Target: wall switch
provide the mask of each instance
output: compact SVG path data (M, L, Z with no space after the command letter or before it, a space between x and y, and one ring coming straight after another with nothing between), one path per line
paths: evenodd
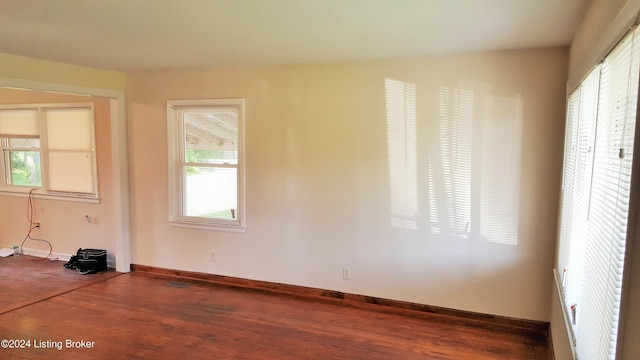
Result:
M210 251L210 261L212 262L216 262L216 252L214 251Z
M343 270L343 279L350 280L351 278L351 269L348 267L344 267Z

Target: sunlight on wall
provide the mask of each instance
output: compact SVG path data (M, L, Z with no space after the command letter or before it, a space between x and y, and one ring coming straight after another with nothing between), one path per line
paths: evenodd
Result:
M385 83L386 110L390 180L391 214L391 226L410 229L417 229L417 218L419 214L418 198L417 147L416 120L416 84L386 78Z
M418 141L416 103L416 87L414 83L390 79L385 79L385 86L391 217L391 227L417 230L422 223L429 228L431 234L451 238L469 238L504 244L517 245L520 201L520 179L523 113L523 102L520 94L496 95L491 85L472 81L462 81L456 88L440 87L438 93L437 138L426 146L428 153L418 154ZM425 185L420 185L420 164L426 161ZM420 204L420 189L426 190L426 204Z
M437 144L430 144L427 175L429 202L429 221L431 234L462 238L476 238L497 243L517 245L518 233L521 153L523 106L520 94L507 97L494 95L490 85L467 81L457 89L439 88L439 123Z
M451 94L448 88L440 88L439 105L439 114L440 118L438 140L438 146L434 146L433 151L429 156L428 176L430 225L433 234L445 234L454 236L467 237L470 230L471 214L471 149L473 92L457 89Z
M482 124L481 176L480 201L480 234L482 238L492 242L513 245L517 245L518 233L521 157L522 119L523 108L521 96L517 95L512 97L485 96L482 105L482 115L480 120Z
M457 238L476 238L497 243L517 245L519 213L520 173L523 104L520 95L504 96L494 95L490 85L468 81L454 89L443 87L439 89L438 130L437 143L430 144L427 173L428 209L428 221L431 234ZM416 87L414 83L386 79L385 84L390 189L391 223L393 227L417 230L420 218L418 165L420 158L417 152L416 105Z

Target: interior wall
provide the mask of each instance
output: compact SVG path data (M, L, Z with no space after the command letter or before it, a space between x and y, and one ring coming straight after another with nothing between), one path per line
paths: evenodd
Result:
M543 49L386 60L214 70L135 72L127 74L127 104L130 127L133 263L328 289L512 317L548 321L550 293L562 151L565 88L568 60L568 48ZM166 100L175 99L223 98L238 97L246 98L246 187L247 231L238 233L177 228L168 225ZM351 280L342 279L342 267L351 267ZM216 251L216 262L210 261L210 251Z
M0 78L5 78L29 80L34 81L54 83L112 90L124 91L126 85L125 74L121 72L86 67L32 58L9 54L0 53Z
M19 90L0 88L0 104L58 103L75 102L94 102L97 163L100 203L96 204L46 199L35 199L35 211L34 220L41 221L41 229L33 231L32 237L45 239L51 242L54 253L64 256L75 253L78 248L100 248L108 250L110 261L113 261L115 245L113 198L110 123L110 110L109 99L97 97L90 97L34 91ZM15 244L20 245L26 236L29 226L27 219L27 197L0 195L0 217L2 224L0 228L0 246L10 247ZM48 251L48 246L41 242L27 241L24 245L25 249ZM86 222L86 215L92 216L92 223Z

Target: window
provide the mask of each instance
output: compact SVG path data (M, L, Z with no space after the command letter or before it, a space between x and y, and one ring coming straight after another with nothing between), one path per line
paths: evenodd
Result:
M244 228L243 134L243 99L215 99L213 100L172 100L167 103L169 157L169 203L170 209L169 220L173 225L211 229L240 230Z
M93 104L89 103L79 104L41 104L15 105L0 107L0 147L2 154L0 162L3 181L0 187L0 192L11 193L24 193L36 187L39 194L54 196L75 198L98 198L97 185L93 113Z
M630 202L631 174L633 159L640 62L640 31L636 28L621 41L599 66L595 68L576 90L569 95L568 103L558 250L557 269L564 269L560 278L567 317L571 325L573 343L578 358L615 359L616 353Z

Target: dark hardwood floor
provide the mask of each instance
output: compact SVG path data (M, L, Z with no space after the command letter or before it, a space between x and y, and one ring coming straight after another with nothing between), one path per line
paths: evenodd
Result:
M5 310L0 315L0 339L30 340L30 349L0 349L0 359L324 359L550 359L546 333L495 326L444 315L405 310L377 311L378 305L344 306L335 300L311 299L259 290L237 288L195 279L188 279L138 272L123 274L113 272L77 277L72 270L64 269L61 262L36 262L2 257L0 261L0 307ZM92 348L67 348L67 341ZM188 284L186 288L174 286Z
M0 258L0 314L25 306L59 294L77 289L119 274L114 271L104 272L90 276L82 275L77 272L63 267L64 262L47 260L42 258L27 256L10 256L5 258Z

